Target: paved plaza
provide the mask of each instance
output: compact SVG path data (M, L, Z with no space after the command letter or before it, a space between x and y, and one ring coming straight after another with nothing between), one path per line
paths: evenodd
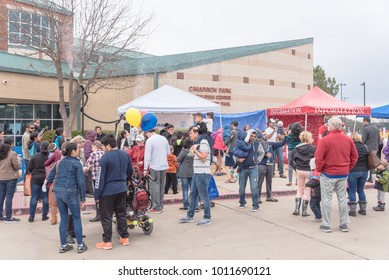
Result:
M381 247L387 240L386 234L389 230L389 212L376 212L371 209L376 204L376 192L369 184L366 192L369 204L367 216L352 217L348 234L338 230L339 222L336 199L333 200L332 233L325 233L319 230L320 223L313 222L311 217L293 216L295 184L291 187L285 186L286 179L274 177L274 189L279 202L263 202L259 212L251 212L251 198L247 199L247 208L240 210L237 196L238 184L225 183L227 176L216 177L216 179L222 199L216 200L216 205L212 210L212 225L198 226L194 223L190 224L179 224L178 219L187 213L178 209L181 192L177 195L166 195L167 204L163 213L152 215L154 222L154 231L150 236L146 235L137 227L130 231L130 246L120 246L116 236L113 241L114 249L109 251L100 251L94 248L95 243L101 241L102 228L100 223L88 222L94 215L90 209L84 212L82 217L86 243L90 249L83 254L77 254L75 250L62 254L58 254L59 242L58 225L52 226L49 221L42 222L38 213L34 223L27 222L28 215L20 215L21 222L12 224L0 223L0 237L2 244L0 259L13 259L17 260L30 259L45 260L49 259L70 260L84 259L91 260L109 259L113 260L126 259L176 259L180 260L191 259L197 260L210 259L228 259L297 260L301 259L328 260L335 259L346 260L389 259L389 252ZM19 194L18 208L22 203L28 203L28 199ZM195 220L202 218L202 211L195 214ZM15 210L25 213L25 208ZM92 206L93 201L89 200L88 205Z

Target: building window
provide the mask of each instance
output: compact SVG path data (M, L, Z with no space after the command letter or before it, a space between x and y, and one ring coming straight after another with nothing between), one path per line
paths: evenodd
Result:
M177 72L177 79L184 79L184 73L180 72Z
M307 56L310 61L311 58L311 54L308 53Z
M296 55L296 53L295 49L292 49L292 55Z
M291 82L291 87L294 88L295 88L295 82Z
M41 121L40 128L50 129L54 129L59 127L63 127L62 119L59 113L59 104L32 104L4 103L0 103L0 112L4 112L4 114L0 114L0 128L4 131L6 136L14 138L15 146L21 146L22 136L24 132L26 124L33 121L34 119L39 118ZM65 105L67 113L69 110L68 105Z
M212 75L212 81L219 81L219 75Z
M311 89L311 85L309 85L307 87L309 91Z
M274 86L274 80L270 79L269 81L269 85L272 86Z
M9 44L18 45L31 46L37 48L55 48L55 44L53 39L54 33L51 31L55 28L51 26L49 18L45 16L27 12L14 10L9 10L9 19L8 32L9 36L8 38Z
M249 81L249 77L243 77L243 83L247 83L248 85Z

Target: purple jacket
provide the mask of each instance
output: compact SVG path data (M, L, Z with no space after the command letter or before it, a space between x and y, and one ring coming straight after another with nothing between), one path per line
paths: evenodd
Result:
M389 140L388 140L386 145L383 149L382 153L384 154L386 160L389 161Z
M84 154L85 162L87 161L90 156L90 155L92 152L92 144L95 140L97 135L96 131L92 130L88 130L86 136L86 140L84 146Z

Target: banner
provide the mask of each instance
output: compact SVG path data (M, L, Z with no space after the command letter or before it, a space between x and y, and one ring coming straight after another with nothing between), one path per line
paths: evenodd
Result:
M250 128L264 130L266 129L266 110L260 110L258 111L250 112L235 114L221 114L221 118L223 129L225 125L231 124L232 121L237 121L239 125L239 129L240 127L242 129L245 124L249 124ZM221 127L220 122L220 117L219 113L214 115L214 120L213 131L215 131Z

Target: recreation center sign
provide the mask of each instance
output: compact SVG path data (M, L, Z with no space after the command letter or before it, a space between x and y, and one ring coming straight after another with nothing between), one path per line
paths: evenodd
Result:
M232 92L231 88L225 88L209 87L193 86L188 87L188 91L197 95L198 96L216 103L220 104L222 106L226 106L230 107L231 105L230 100L231 102L231 96Z

